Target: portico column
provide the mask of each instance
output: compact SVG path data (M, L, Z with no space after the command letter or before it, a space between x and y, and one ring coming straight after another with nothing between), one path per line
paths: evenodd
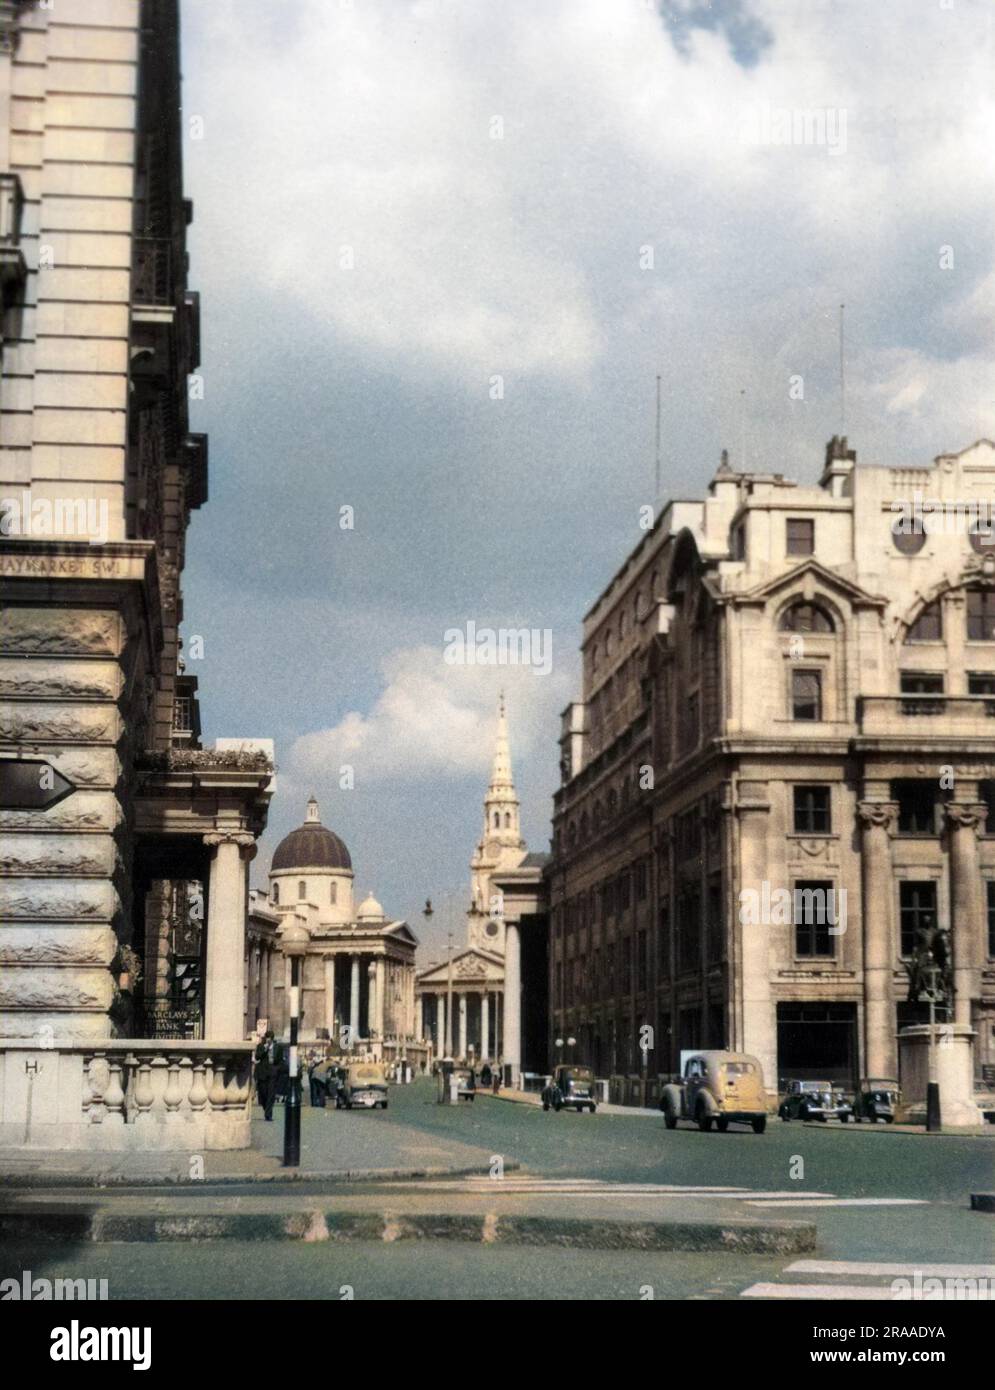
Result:
M349 1012L350 1046L355 1046L360 1034L360 959L359 954L353 953L350 959L350 995Z
M246 865L255 852L255 839L250 833L239 831L214 831L203 836L204 842L211 850L207 931L204 1038L208 1041L239 1041L243 1035L244 977L244 944L246 925L247 888Z
M424 1012L424 995L419 995L417 999L417 1019L416 1036L418 1041L424 1040L424 1029L425 1025Z
M440 993L436 993L436 1046L440 1055L444 1055L446 1029L445 1024L445 997Z
M385 1035L385 1025L386 1013L385 1009L386 997L386 963L384 957L378 957L375 962L376 1004L375 1022L378 1036L382 1039Z
M517 1087L521 1066L521 955L519 922L507 920L506 924L505 951L505 973L503 1027L504 1042L503 1061L511 1070L511 1085Z
M325 956L324 965L325 995L325 1025L331 1040L335 1035L335 966L336 958L335 953Z
M467 1055L467 996L465 991L460 991L458 995L459 1041L458 1056L465 1059Z
M372 1037L376 1029L377 1015L377 979L376 962L371 959L367 967L368 984L367 1037Z
M480 1058L482 1062L490 1056L489 1049L489 995L486 987L481 996Z
M895 956L895 947L892 917L892 867L890 842L898 812L897 802L867 800L857 803L862 832L861 858L862 932L864 984L864 1072L871 1077L897 1077L897 1061L892 980Z
M981 892L982 883L979 865L977 837L986 820L987 808L981 801L948 802L945 807L949 833L954 1001L954 1022L970 1027L972 1023L972 1001L981 997L981 974L985 956L983 930L985 915Z

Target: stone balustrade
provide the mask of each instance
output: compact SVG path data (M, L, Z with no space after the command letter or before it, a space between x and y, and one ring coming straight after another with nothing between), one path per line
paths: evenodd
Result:
M200 1041L115 1039L56 1043L46 1047L37 1039L0 1039L0 1146L56 1149L189 1151L246 1148L250 1144L252 1043L209 1043Z

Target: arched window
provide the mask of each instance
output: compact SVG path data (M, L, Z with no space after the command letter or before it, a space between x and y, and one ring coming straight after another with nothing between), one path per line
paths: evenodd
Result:
M307 888L306 881L301 880L298 884L298 900L304 900L307 895Z
M792 605L783 613L780 623L780 631L799 633L832 633L835 629L833 621L823 608L815 604L807 602L799 602Z
M279 882L275 881L272 886L272 900L275 904L279 904Z
M943 637L942 624L942 611L940 602L935 600L923 608L916 620L909 626L904 639L906 643L933 641L942 641Z
M329 900L331 905L335 905L337 901L337 881L331 880L329 887Z
M496 810L493 815L493 823L495 829L500 828L500 813Z
M510 812L505 812L505 828L511 828L512 819Z

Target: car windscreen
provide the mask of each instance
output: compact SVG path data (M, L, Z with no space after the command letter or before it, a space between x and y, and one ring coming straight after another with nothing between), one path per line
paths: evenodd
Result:
M589 1084L594 1080L593 1072L590 1068L578 1067L564 1073L563 1078L567 1083L582 1084Z

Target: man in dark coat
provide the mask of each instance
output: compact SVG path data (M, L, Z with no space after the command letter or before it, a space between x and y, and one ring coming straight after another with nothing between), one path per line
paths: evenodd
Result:
M277 1077L283 1061L283 1047L275 1041L273 1032L268 1030L254 1052L257 1095L260 1106L263 1108L265 1120L272 1121L272 1113L276 1090Z

